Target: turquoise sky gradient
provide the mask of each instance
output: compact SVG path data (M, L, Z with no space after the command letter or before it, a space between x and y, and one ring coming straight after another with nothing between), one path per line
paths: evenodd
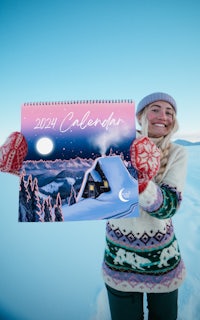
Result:
M75 0L71 1L61 0L0 0L0 93L1 116L0 141L2 143L10 132L20 129L21 106L23 102L104 99L133 99L137 102L145 95L155 91L166 91L176 99L178 106L178 117L180 125L179 133L196 134L200 140L199 117L199 104L200 70L200 21L199 17L200 7L200 1L124 0Z

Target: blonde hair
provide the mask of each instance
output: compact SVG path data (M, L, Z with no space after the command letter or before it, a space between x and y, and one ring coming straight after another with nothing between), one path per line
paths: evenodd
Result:
M168 161L170 148L171 146L171 138L176 131L177 131L179 127L175 112L174 113L174 124L172 129L168 135L160 137L161 138L150 138L156 145L159 148L161 152L160 165L160 167L159 171L154 179L156 183L161 183L166 166ZM148 128L147 109L147 105L137 116L139 123L141 126L141 131L140 131L142 136L147 136L148 138Z

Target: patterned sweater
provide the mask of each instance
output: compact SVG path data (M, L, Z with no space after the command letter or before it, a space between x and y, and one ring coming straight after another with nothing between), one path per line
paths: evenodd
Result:
M164 292L170 292L177 289L181 284L185 277L185 268L181 256L177 240L175 234L171 218L176 212L179 207L183 190L186 173L187 157L185 149L179 145L171 144L169 158L163 178L159 186L152 181L150 181L147 187L139 196L140 216L136 218L112 219L107 222L106 235L106 245L103 266L103 276L105 283L117 290L124 291L153 293Z

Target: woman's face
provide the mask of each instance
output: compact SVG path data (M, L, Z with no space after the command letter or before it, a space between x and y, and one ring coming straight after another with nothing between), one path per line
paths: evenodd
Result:
M174 116L175 112L173 108L168 102L162 101L156 101L148 106L147 109L148 129L148 133L149 137L156 138L158 138L162 136L166 136L169 132L170 133L174 125Z

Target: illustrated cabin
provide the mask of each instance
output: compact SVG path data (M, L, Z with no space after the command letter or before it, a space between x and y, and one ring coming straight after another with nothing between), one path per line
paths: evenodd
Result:
M119 194L118 193L120 189L123 185L127 186L127 182L132 185L134 178L130 174L124 164L120 156L107 156L103 157L100 157L95 160L92 167L84 173L85 174L77 199L78 202L80 198L97 198L100 194L111 191L113 193Z
M95 166L95 167L88 171L86 175L86 179L84 182L84 187L82 195L83 198L96 198L102 193L110 191L110 188L109 183L98 161Z

